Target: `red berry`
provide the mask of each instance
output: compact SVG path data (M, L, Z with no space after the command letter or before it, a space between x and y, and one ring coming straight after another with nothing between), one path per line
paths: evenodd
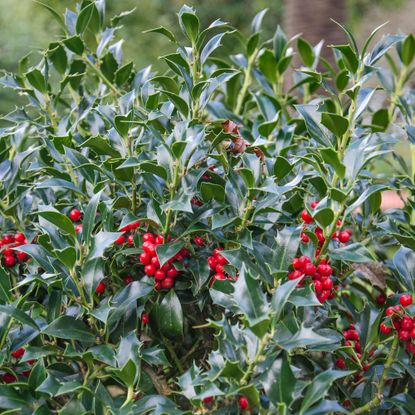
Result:
M382 294L380 294L376 297L376 301L378 305L384 305L386 303L387 299L385 295L381 293Z
M292 260L292 264L294 268L294 269L298 269L302 268L302 266L301 262L299 258L295 258Z
M354 329L350 329L349 331L348 329L348 334L347 339L350 340L355 341L359 340L359 335L358 331Z
M14 256L5 256L4 259L4 265L7 267L11 267L15 265L16 264L16 260Z
M167 278L175 278L178 274L178 273L177 269L173 266L171 268L167 270Z
M401 319L397 317L392 317L392 323L393 327L397 330L399 330L401 326Z
M361 351L361 345L359 341L356 341L354 345L354 347L355 351L360 353Z
M15 236L13 237L15 237L15 241L18 242L24 242L25 238L25 235L24 234L20 232L16 232Z
M225 280L226 278L225 274L221 273L216 273L216 275L215 273L213 277L216 281L217 279L221 280Z
M223 267L223 265L218 264L215 268L215 272L218 273L225 273L225 271Z
M161 282L160 281L156 281L154 287L154 288L156 291L160 291L162 287L161 284Z
M166 278L166 274L163 270L159 269L160 270L155 271L154 276L156 280L164 280Z
M400 304L404 307L406 307L412 304L412 296L408 294L403 294L402 296L401 294L400 300L399 298Z
M149 242L153 244L157 241L156 240L153 234L149 233L145 233L142 238L143 240L143 242Z
M221 265L225 265L229 263L228 262L226 258L221 255L218 255L216 258L217 263Z
M396 311L394 307L392 306L386 308L386 313L385 311L386 316L390 316L394 314Z
M14 242L15 242L15 237L12 235L8 234L3 236L3 242L5 245L10 244Z
M152 256L154 256L156 254L155 245L153 243L149 242L144 242L142 245L142 249L146 252Z
M217 263L216 259L212 256L208 257L208 263L211 270L215 270L215 269L217 265Z
M155 244L158 245L163 244L164 242L164 237L161 235L157 235L155 240Z
M226 278L226 276L225 275L220 273L215 273L217 274L214 274L209 284L209 286L212 286L214 282L218 279L221 280L225 280Z
M202 402L206 404L212 402L214 399L214 397L210 396L203 398Z
M124 283L127 285L131 284L134 280L131 276L127 276L123 278Z
M337 358L335 362L335 365L340 369L345 369L346 365L345 360L341 358Z
M140 221L136 221L134 222L133 222L130 224L129 225L130 230L134 230L138 228L140 225Z
M320 244L323 244L325 242L325 238L323 232L320 228L317 228L314 233L315 233Z
M134 244L134 235L132 234L130 234L127 239L127 243L131 246L135 245Z
M155 274L156 270L156 268L153 264L149 264L144 267L144 272L147 276L151 276Z
M303 269L305 274L307 275L311 275L315 274L317 269L315 265L311 263L306 263Z
M219 247L217 249L216 247L213 251L213 255L216 259L218 256L222 256L220 254L220 251L223 251L223 248Z
M141 316L141 321L143 325L147 325L149 322L149 315L147 313L143 312Z
M19 348L17 349L13 352L11 354L15 359L19 359L24 355L25 351L25 349L23 348Z
M13 249L9 248L5 248L4 250L3 248L2 254L5 256L10 256L14 255L14 253Z
M322 291L323 288L322 285L321 281L317 280L316 280L313 282L315 291L317 295L320 295Z
M410 336L411 338L415 338L415 326L410 332Z
M402 342L407 342L410 338L410 332L405 330L399 330L398 334L399 340L404 341Z
M101 281L100 281L97 286L95 290L96 293L99 294L103 293L105 290L105 284Z
M125 243L125 237L122 235L121 235L113 242L117 245L121 245Z
M17 253L16 256L19 261L24 261L28 259L28 254L24 253L26 252L21 251Z
M83 227L83 224L77 224L75 227L75 231L77 234L82 231Z
M348 242L350 238L350 234L348 232L344 231L338 233L338 238L341 243L346 243Z
M311 208L314 209L316 208L319 203L319 201L313 201L310 205Z
M317 296L318 300L322 303L324 302L328 299L330 295L330 291L328 290L323 290L320 295L321 296Z
M314 219L313 218L308 212L308 211L304 209L301 213L301 217L303 221L307 224L308 224L312 223Z
M17 380L15 376L9 373L5 373L2 377L3 382L8 384L11 383L12 383Z
M410 317L406 316L404 316L401 321L401 329L406 331L410 331L412 329L413 325L412 319Z
M327 277L323 277L321 280L322 286L324 291L325 290L331 290L331 289L333 285L333 281L329 278Z
M301 238L302 242L307 243L311 240L310 239L308 235L304 233L301 233Z
M160 263L158 258L157 256L153 256L151 259L151 264L152 264L157 268L161 267L160 266Z
M323 276L327 276L327 277L331 275L332 273L332 269L330 265L323 264L319 264L317 269L319 274L320 274Z
M301 271L297 270L293 271L288 274L288 279L290 280L294 280L299 278L304 274Z
M139 260L143 265L147 265L151 263L150 262L152 258L147 252L144 252L139 255Z
M195 238L194 236L193 242L198 246L202 246L204 245L204 241L202 237L196 236Z
M305 269L304 268L306 264L311 262L311 259L307 256L302 256L298 259L300 260L301 268Z
M161 283L161 284L164 289L168 289L172 288L174 284L174 280L171 278L165 278Z
M76 209L74 209L70 211L69 216L70 219L75 222L79 220L80 219L82 214L80 210Z
M239 399L239 405L242 410L246 410L249 406L249 402L246 396L240 396Z

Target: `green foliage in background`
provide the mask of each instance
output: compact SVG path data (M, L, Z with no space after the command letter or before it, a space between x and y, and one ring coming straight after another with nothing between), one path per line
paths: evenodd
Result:
M43 415L263 415L414 414L415 295L415 108L413 87L415 40L412 34L385 35L375 42L377 27L361 49L347 28L348 44L333 45L333 65L321 57L321 43L313 47L302 37L287 38L279 25L270 40L261 29L267 13L259 12L244 35L222 20L202 24L192 7L181 6L175 26L162 27L159 18L147 35L150 43L159 36L169 48L159 72L139 66L122 57L122 43L116 33L121 20L105 12L105 0L86 0L63 15L52 10L62 29L40 54L20 61L17 72L0 76L0 84L25 100L24 106L1 118L6 127L0 129L0 404L2 414ZM413 157L411 165L395 154L389 176L375 173L374 166L400 142L407 142ZM403 209L384 211L380 208L383 190L410 193ZM301 61L298 66L293 59L295 53Z

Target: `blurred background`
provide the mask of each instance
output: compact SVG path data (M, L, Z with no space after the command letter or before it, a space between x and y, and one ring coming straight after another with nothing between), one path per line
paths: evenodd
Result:
M323 38L329 43L343 42L343 34L329 18L346 23L356 35L361 44L374 27L389 20L388 26L383 30L391 33L400 30L404 32L413 31L415 0L183 0L107 0L108 12L109 16L136 8L123 22L124 27L118 33L125 39L124 50L125 59L134 61L137 67L143 67L150 64L157 67L157 57L171 51L171 45L164 37L150 34L142 34L143 30L162 25L175 30L177 23L176 14L183 3L196 7L203 25L207 25L217 17L227 21L247 34L254 14L264 8L270 9L264 21L265 35L271 37L279 23L289 36L301 32L313 45ZM59 36L59 27L46 9L32 0L0 0L0 69L15 71L20 58L29 53L35 56L37 52ZM18 102L6 89L0 89L0 114L11 111ZM75 8L76 0L41 0L63 14L65 8ZM239 45L232 45L237 51Z

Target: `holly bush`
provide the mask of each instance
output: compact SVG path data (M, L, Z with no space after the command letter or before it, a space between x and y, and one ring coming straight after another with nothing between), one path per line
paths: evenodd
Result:
M7 414L301 414L414 414L415 307L412 303L415 277L414 163L396 152L397 145L415 155L414 94L410 86L415 47L413 35L385 35L375 44L376 29L361 49L345 27L349 44L333 45L333 64L319 57L323 44L312 46L300 36L288 40L280 26L271 41L260 36L265 10L254 17L250 34L242 34L220 19L203 28L194 10L184 5L178 14L180 36L161 26L147 31L148 42L160 34L171 44L171 53L161 57L166 72L154 73L150 66L139 70L122 60L122 41L115 37L124 14L107 19L103 0L86 0L62 17L51 9L63 32L34 62L23 57L17 74L4 73L0 83L26 99L27 104L2 118L0 150L1 202L0 335L0 408ZM381 194L388 189L402 195L403 209L381 210ZM224 37L240 48L240 54L230 56L220 47Z

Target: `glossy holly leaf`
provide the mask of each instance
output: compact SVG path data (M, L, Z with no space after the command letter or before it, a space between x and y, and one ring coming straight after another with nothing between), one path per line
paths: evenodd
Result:
M351 204L345 211L345 215L349 215L352 212L362 204L370 197L375 194L387 189L388 187L384 185L377 184L377 185L370 186L363 191L356 201Z
M309 408L315 403L326 395L330 387L334 381L338 379L349 375L353 373L352 371L327 370L319 374L314 378L312 384L307 388L301 407L299 414L303 415L305 411Z
M0 265L0 304L9 302L12 300L10 279L4 268Z
M330 250L330 257L337 260L347 261L351 262L362 263L369 262L374 260L374 258L370 251L363 245L359 243L354 243L349 245L335 249Z
M415 252L410 249L405 247L401 247L396 253L393 259L393 266L397 272L396 274L404 288L410 292L414 292L415 272Z
M163 26L160 26L158 27L144 31L142 32L145 33L156 33L161 34L168 38L171 42L176 42L176 40L174 34Z
M194 10L190 7L184 5L181 9L178 14L180 26L184 34L194 43L196 42L199 32L200 23L198 18L195 14Z
M70 219L65 215L57 211L53 210L42 210L35 213L56 226L65 233L71 235L74 239L76 236L75 230L74 225Z
M45 334L54 337L71 340L76 340L84 342L93 342L95 338L94 333L90 330L85 323L70 316L64 315L55 320L45 328L41 331Z
M294 392L296 384L296 379L290 366L287 354L285 352L282 357L275 359L270 368L266 372L263 382L263 386L266 394L270 401L276 406L281 403L285 403L288 407L292 403L294 396Z
M342 179L345 175L346 168L339 158L338 153L336 150L330 147L331 148L324 148L320 149L320 153L324 161L333 167L338 176Z
M278 232L273 249L274 253L272 263L270 264L272 272L278 272L282 274L287 272L292 260L296 255L299 244L300 229L292 227L285 227Z
M92 233L95 223L97 210L98 206L103 190L101 190L91 198L85 210L82 222L83 226L82 231L82 237L87 245L88 245L92 237Z
M265 295L262 291L259 284L259 280L254 279L249 273L245 265L243 265L238 278L234 285L233 299L236 307L243 313L247 320L250 328L259 336L261 337L265 334L269 321L269 307Z
M105 271L104 262L103 258L98 257L93 259L88 260L83 264L82 269L82 277L84 281L86 289L91 297L100 281L102 281L105 277Z
M316 333L312 328L301 325L300 329L294 334L290 332L285 331L280 333L277 332L277 336L276 340L279 345L288 352L291 352L293 349L330 343L332 340Z
M183 241L173 241L163 244L157 245L156 247L156 251L159 262L160 262L160 266L162 266L168 261L174 257L184 246L185 245Z
M100 231L94 236L92 249L87 259L90 260L97 258L103 257L106 250L113 245L116 239L124 233L120 232L110 232Z
M278 286L272 299L271 306L272 304L272 309L276 315L277 322L283 310L285 305L295 289L298 283L297 281L293 280L289 280Z
M314 62L314 51L312 47L306 40L301 37L300 36L297 40L297 47L302 60L307 67L312 67Z
M31 406L34 400L29 396L25 396L24 394L20 393L11 385L0 385L0 408L7 410L11 410L10 412L8 411L2 413L16 413L17 410L23 414L33 413Z
M321 123L333 133L337 137L341 137L345 134L349 127L349 123L347 118L334 113L323 112L321 118Z
M170 337L182 337L183 333L183 312L180 301L174 291L175 290L170 290L168 294L164 298L158 308L158 327L163 335Z
M13 318L21 323L29 326L36 330L39 330L39 327L33 319L27 314L16 306L11 304L9 305L0 305L0 314L3 313Z

